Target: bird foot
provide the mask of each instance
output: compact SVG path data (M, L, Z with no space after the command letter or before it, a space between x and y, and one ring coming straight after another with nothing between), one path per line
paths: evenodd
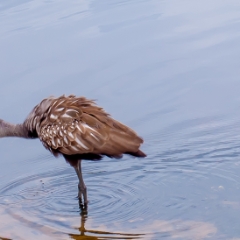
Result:
M79 208L80 208L82 212L86 212L88 208L88 205L89 201L88 200L83 202L82 199L81 194L80 196L78 195L79 204Z
M88 205L86 204L88 204L87 193L87 189L84 183L83 185L81 184L79 184L78 187L78 197L80 201L81 202L82 202L82 198L83 196L84 204Z

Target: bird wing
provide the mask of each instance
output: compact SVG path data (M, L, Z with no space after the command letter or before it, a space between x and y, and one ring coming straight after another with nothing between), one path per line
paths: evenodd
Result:
M66 155L83 154L87 154L89 153L94 154L107 155L111 157L120 157L124 153L133 153L137 152L140 145L143 141L134 131L112 118L101 108L96 105L94 101L88 100L82 96L78 98L72 95L68 97L63 96L54 100L44 115L45 116L41 121L37 130L37 133L40 139L46 148L53 152L59 152Z

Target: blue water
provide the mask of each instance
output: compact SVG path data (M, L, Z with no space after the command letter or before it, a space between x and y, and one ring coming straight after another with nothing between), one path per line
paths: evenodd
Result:
M240 239L239 219L240 201L240 158L239 139L240 117L240 2L236 0L187 1L131 0L76 1L36 0L2 0L0 4L0 118L16 123L22 122L35 105L50 95L75 94L93 99L115 118L133 128L145 141L141 149L149 156L143 159L138 159L127 156L117 160L106 158L98 162L83 162L83 174L87 186L90 201L87 214L79 209L77 197L77 178L73 169L61 158L56 158L46 151L39 140L29 140L10 138L0 139L0 238L21 239L215 239Z

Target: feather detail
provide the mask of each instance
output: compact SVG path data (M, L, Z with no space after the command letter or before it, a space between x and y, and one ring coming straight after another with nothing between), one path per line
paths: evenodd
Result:
M67 155L80 155L84 156L89 154L93 154L93 156L106 155L110 157L120 157L125 153L141 157L146 155L138 149L143 142L143 141L133 130L110 117L111 116L101 108L96 105L94 101L81 97L76 97L73 95L67 96L62 96L58 98L50 97L44 100L33 109L24 123L31 133L37 135L40 139L45 147L55 154L61 153Z

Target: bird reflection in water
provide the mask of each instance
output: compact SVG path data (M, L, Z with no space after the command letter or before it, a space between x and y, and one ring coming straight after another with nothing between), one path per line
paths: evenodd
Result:
M80 211L81 209L80 218L80 224L79 228L76 228L79 230L79 234L69 234L69 235L71 239L82 240L84 239L89 240L95 240L100 239L98 240L109 239L138 239L142 238L145 234L134 234L126 233L112 232L108 231L94 230L86 229L85 226L87 219L87 209L82 206L82 204L80 204Z
M22 124L12 124L0 119L0 137L7 137L12 136L26 138L39 138L43 144L54 156L63 155L66 160L73 166L79 179L78 190L78 197L81 204L87 208L88 201L87 194L87 189L83 179L81 165L82 159L93 160L100 160L104 155L113 158L121 158L123 154L128 154L137 157L145 157L146 155L139 149L143 141L133 130L112 118L102 108L97 106L94 101L86 99L85 97L77 97L70 95L71 96L51 97L45 99L35 107Z
M0 236L0 240L10 240L12 239L1 237Z

